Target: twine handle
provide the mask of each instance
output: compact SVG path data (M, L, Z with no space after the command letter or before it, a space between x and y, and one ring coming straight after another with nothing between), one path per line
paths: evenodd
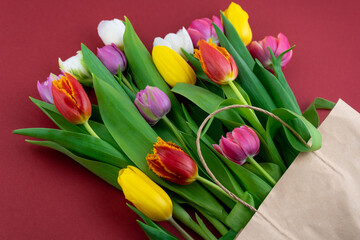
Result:
M277 120L278 121L288 129L305 145L309 147L306 141L289 125L280 118L272 113L260 108L248 105L231 105L217 110L212 113L206 117L198 129L196 141L197 152L199 156L200 160L204 167L206 171L217 185L223 190L233 199L238 202L239 202L249 209L254 212L258 211L252 206L243 200L238 197L221 184L210 170L205 161L202 154L200 144L200 140L202 131L208 121L218 113L229 109L240 108L246 108L261 112Z

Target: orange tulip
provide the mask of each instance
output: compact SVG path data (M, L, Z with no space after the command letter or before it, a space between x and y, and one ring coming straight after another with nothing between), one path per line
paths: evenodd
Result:
M210 41L209 43L204 40L200 40L198 44L199 49L195 49L195 53L194 56L200 61L202 69L209 78L209 79L218 84L223 85L228 84L229 81L235 80L238 74L238 70L235 62L233 58L227 51L225 48L217 46Z

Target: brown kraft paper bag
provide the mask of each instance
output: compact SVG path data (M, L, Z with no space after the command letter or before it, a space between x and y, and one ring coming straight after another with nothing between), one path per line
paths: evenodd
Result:
M287 240L292 239L317 240L321 239L332 240L351 240L360 239L360 114L340 99L334 108L319 128L323 138L322 148L315 152L301 153L289 168L266 198L245 228L237 235L236 240Z

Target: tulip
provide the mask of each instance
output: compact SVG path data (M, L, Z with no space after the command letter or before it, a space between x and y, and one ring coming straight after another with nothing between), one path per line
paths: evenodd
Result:
M254 131L250 128L244 125L239 128L235 128L230 134L230 132L226 134L226 138L222 137L219 143L219 145L215 144L213 146L215 150L230 160L242 166L246 161L248 157L253 157L258 154L260 146L260 142L258 137Z
M223 12L225 17L230 21L235 28L240 37L245 45L247 45L251 42L252 38L252 32L248 22L249 15L241 8L241 6L233 2L232 2L227 9Z
M209 79L218 84L223 85L227 84L235 80L238 74L238 70L235 62L232 56L228 53L226 49L218 46L212 43L212 40L208 43L204 40L200 40L198 44L200 49L195 49L195 53L194 56L200 61L202 69L209 78Z
M177 83L180 82L192 84L195 84L196 80L196 75L194 71L191 67L180 55L170 48L165 46L155 46L152 51L152 58L155 65L157 69L166 82L172 87Z
M122 72L126 69L127 65L127 61L123 52L113 43L111 45L107 45L101 48L97 48L97 56L100 60L110 72L114 75L118 73L119 67L120 66L121 73Z
M187 185L193 182L197 179L198 175L198 169L196 164L193 159L188 156L182 149L173 143L163 141L159 136L157 141L154 145L153 154L148 154L146 158L148 164L151 170L160 177L164 178L174 183L182 185Z
M169 97L162 91L159 88L155 87L146 86L145 90L140 90L137 94L134 103L140 113L144 118L150 125L154 125L162 118L171 110L171 103Z
M264 67L272 71L273 69L273 64L271 56L269 49L270 48L276 58L282 53L290 48L290 45L287 38L283 33L279 33L277 37L269 36L265 37L262 41L254 41L247 47L252 56L260 61ZM280 66L284 68L290 60L292 56L292 50L283 55Z
M224 32L223 27L221 21L218 17L214 16L213 16L211 21L209 18L203 18L194 20L190 25L188 29L188 32L190 36L194 46L196 46L200 39L202 39L208 42L209 42L210 38L214 44L219 45L219 40L213 25L212 26L212 22L218 26L222 32Z
M83 56L81 51L77 51L77 55L71 57L64 61L62 61L59 57L59 66L62 71L65 72L69 73L75 77L81 83L87 86L91 86L92 84L92 79L91 74L84 61Z
M91 115L92 110L90 101L86 93L80 83L72 75L68 73L64 73L60 78L52 82L52 93L55 106L62 116L66 119L73 124L82 124L86 122Z
M52 84L53 81L57 79L57 76L51 73L43 83L37 82L37 88L39 93L42 100L48 103L54 104L52 92L51 88Z
M118 179L117 180L123 191L126 199L133 203L135 207L152 220L157 221L163 221L168 220L172 217L172 213L173 207L172 202L170 198L164 190L155 183L147 176L141 171L137 168L132 166L128 166L128 167L119 171Z
M181 49L182 48L191 55L194 52L193 47L193 43L186 29L183 26L183 28L179 30L176 34L172 33L167 34L164 38L157 37L155 38L153 43L153 47L160 46L166 46L170 48L176 52L182 57L186 60L186 58Z
M121 20L117 19L112 19L114 20L104 20L99 23L98 28L97 27L99 37L101 38L104 44L105 45L109 45L113 43L118 47L123 50L124 48L123 38L125 30L125 26L124 24Z
M254 131L250 127L243 125L242 127L236 128L230 133L230 132L226 134L226 138L222 137L220 141L219 140L219 145L213 144L214 149L222 155L228 159L242 166L245 162L248 162L254 166L265 178L268 182L274 186L277 182L252 158L259 153L260 146L260 142L258 137Z

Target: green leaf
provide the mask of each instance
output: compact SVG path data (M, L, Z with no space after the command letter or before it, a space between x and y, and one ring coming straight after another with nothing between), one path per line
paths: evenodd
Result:
M223 47L230 53L237 65L239 74L236 81L239 83L242 88L246 91L254 105L264 109L270 111L276 108L276 106L269 94L262 84L256 76L248 66L240 55L236 51L233 46L219 28L219 27L213 24L220 42L221 46Z
M172 91L183 96L193 102L203 110L209 114L213 112L218 109L218 106L222 103L224 99L213 93L203 88L189 84L181 83L177 83ZM217 118L230 125L235 127L244 124L244 122L241 118L236 112L237 111L229 110L228 111L222 112L216 115L216 119Z
M49 141L39 141L25 140L28 142L33 144L42 146L50 148L58 151L63 153L71 158L99 177L116 188L122 190L117 182L117 179L120 168L101 162L87 159L80 157L76 155L66 148L56 143Z
M71 132L63 130L42 128L30 128L28 129L19 129L14 131L14 133L55 142L62 146L71 151L96 160L121 168L123 168L132 163L127 157L118 151L108 143L100 139L84 134Z
M269 118L266 129L267 129L267 138L273 138L275 134L280 128L284 128L287 139L293 148L298 151L303 152L313 151L317 150L321 148L322 141L322 137L319 131L308 121L304 117L292 112L287 109L280 108L271 112L279 117L290 125L292 126L291 121L294 120L298 120L296 124L303 124L304 128L311 137L312 141L312 145L309 147L306 146L298 139L286 128L279 122L273 118ZM301 132L302 137L305 138L303 133Z
M235 230L230 229L226 234L222 236L219 240L234 240L238 233L238 231L233 231Z
M148 85L157 87L165 93L170 98L172 109L167 116L180 128L180 130L186 131L188 130L183 116L182 115L181 107L178 101L173 93L171 92L169 87L163 79L160 74L157 70L153 62L150 54L139 38L134 29L130 21L125 16L125 24L126 26L124 36L124 49L128 64L133 76L133 78L136 84L140 89L144 89ZM97 76L100 78L102 76Z
M258 164L276 181L278 181L282 175L282 173L281 169L278 165L273 163L264 162ZM249 170L261 178L265 181L267 181L265 177L251 164L244 164L243 167Z
M336 104L328 100L321 98L315 98L314 100L305 111L304 110L303 116L317 128L319 125L319 117L316 110L319 109L327 109L331 110L335 105Z
M255 213L243 205L239 202L238 202L229 214L226 220L226 223L231 224L234 231L240 231L240 229L244 228L251 218L253 215ZM251 195L247 192L245 192L243 200L250 204L250 205L254 206L254 201Z
M222 11L220 11L221 17L223 24L225 34L230 43L231 43L238 54L240 56L244 59L244 61L251 70L253 68L255 63L250 53L247 49L237 32L235 28L232 24L224 15Z
M144 231L147 236L150 240L175 240L179 238L177 238L157 228L147 225L142 222L138 220L137 221L140 226Z
M200 226L202 230L206 233L207 237L207 239L211 240L215 240L217 239L206 226L202 220L198 215L199 214L195 213L196 219Z
M299 107L288 94L288 93L273 74L263 67L260 62L256 59L256 63L254 67L253 71L258 78L262 83L264 86L268 91L275 103L278 108L286 108L295 112L299 114L301 114L300 108Z
M227 215L225 211L217 201L203 188L196 182L186 186L180 186L159 178L150 170L146 162L146 155L152 151L153 145L156 141L157 135L154 131L143 118L135 107L126 95L123 90L118 91L105 82L94 76L94 86L98 101L102 118L107 128L118 144L127 156L131 159L134 164L153 180L160 185L178 194L186 199L204 207L213 215L222 220Z

